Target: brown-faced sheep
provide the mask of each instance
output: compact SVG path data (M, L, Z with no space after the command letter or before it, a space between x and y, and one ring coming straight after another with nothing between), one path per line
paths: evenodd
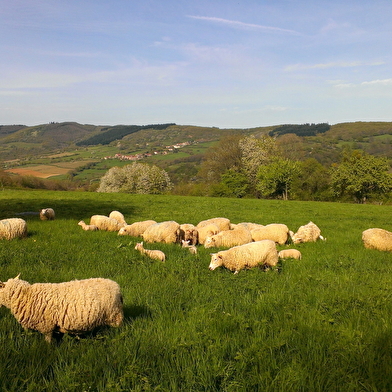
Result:
M177 222L173 221L163 221L165 222L160 222L152 225L148 227L145 231L142 236L144 241L151 243L153 242L174 243L178 242L178 231L180 226Z
M53 209L51 208L43 208L45 209L41 209L39 213L39 216L41 220L54 220L55 218L55 213Z
M231 226L230 227L231 224L229 219L221 217L217 217L219 218L213 218L199 222L196 227L197 229L201 228L210 224L215 224L219 229L219 231L230 230Z
M0 220L0 239L11 240L15 238L23 238L27 236L27 225L26 221L20 218L11 218L7 219Z
M372 228L365 230L362 234L362 239L364 247L370 249L374 249L382 251L387 251L392 252L392 233L384 229L378 228Z
M205 243L206 238L214 235L219 233L220 232L219 227L215 224L209 224L207 225L202 227L198 227L197 229L198 233L198 243L202 245Z
M126 223L124 216L121 212L114 210L116 211L113 211L109 214L109 218L117 220L122 226L123 226L127 225L127 221Z
M236 274L242 269L251 268L261 265L265 268L276 266L278 262L278 253L276 247L275 242L270 240L262 240L264 241L253 242L228 249L217 253L211 254L211 261L209 267L210 270L214 270L217 268L222 266L232 271Z
M127 225L123 227L119 230L118 235L126 235L134 237L138 237L142 236L146 229L152 225L157 223L156 221L152 220L147 220L145 221L135 222L131 224Z
M6 282L0 282L0 304L10 309L12 313L23 328L37 330L45 336L46 341L51 342L54 332L60 337L67 332L79 334L90 331L97 327L106 325L116 327L120 325L123 319L123 301L119 286L116 282L108 279L98 278L81 280L59 283L39 283L31 284L17 277Z
M159 260L163 262L165 262L166 257L164 253L160 250L155 250L145 249L143 245L143 242L136 244L135 249L136 250L152 259Z
M92 215L90 219L90 225L94 225L98 227L99 230L106 231L119 231L123 225L124 224L119 223L117 220L104 215Z
M99 228L95 225L88 225L82 220L78 222L78 225L82 227L83 230L88 231L97 231L98 229Z
M296 249L285 249L278 252L278 257L282 259L291 258L300 260L302 259L302 255L300 251Z
M314 242L320 239L324 240L324 236L321 236L321 231L317 225L312 222L309 222L309 223L300 227L299 228L297 232L293 235L292 236L292 240L294 244L309 242Z
M250 231L246 227L242 226L239 226L231 230L222 231L215 235L206 238L204 245L205 248L220 247L224 247L229 248L235 246L246 244L252 242L252 235Z
M273 223L264 226L252 229L251 232L253 241L258 241L267 239L272 240L276 243L280 245L284 244L288 241L289 237L289 231L288 227L284 224Z
M198 238L199 236L198 231L194 225L192 224L181 224L179 230L179 232L178 237L179 241L189 241L190 246L191 245L197 245L198 243Z

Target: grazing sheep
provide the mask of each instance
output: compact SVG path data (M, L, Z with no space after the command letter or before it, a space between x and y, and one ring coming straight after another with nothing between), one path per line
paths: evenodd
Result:
M180 226L177 222L173 221L166 221L157 223L150 226L146 229L142 236L144 241L151 243L152 242L174 243L178 242L178 231Z
M0 220L0 239L4 239L9 240L16 238L23 238L27 236L27 225L26 221L20 218L10 218L6 219Z
M309 242L314 242L320 239L324 240L324 236L321 236L321 231L317 225L310 221L309 223L303 226L299 227L298 231L293 235L292 236L292 240L294 244Z
M217 253L211 254L211 261L209 267L210 270L214 270L219 267L222 266L232 271L236 274L241 270L247 268L252 268L261 265L264 267L274 267L278 262L278 253L276 247L275 242L271 240L263 240L261 241L253 242L228 249Z
M392 252L392 232L379 228L371 228L366 230L362 234L362 239L364 247L370 249L374 249L382 251L387 251Z
M302 259L302 255L301 252L296 249L286 249L278 252L278 257L282 259L291 258L300 260Z
M220 232L219 227L215 224L208 224L208 225L198 228L197 227L198 235L198 243L202 245L203 245L207 237L209 237L219 233Z
M148 227L152 225L157 223L156 221L152 220L147 220L145 221L137 222L124 226L119 230L118 235L126 235L136 237L140 237L145 231Z
M183 240L181 241L182 243L182 247L185 248L189 249L189 252L193 254L197 254L197 249L195 245L190 244L190 241L188 240Z
M253 241L258 241L266 239L272 240L276 243L280 245L284 244L288 241L289 237L289 231L288 227L284 224L272 223L274 224L269 224L265 226L257 228L251 230L251 233Z
M90 219L90 225L94 225L98 227L99 230L108 231L119 231L123 225L124 224L119 223L117 220L104 215L92 215Z
M224 247L229 248L235 246L246 244L252 242L252 235L250 231L246 227L242 226L238 226L236 229L230 230L222 231L215 235L206 238L204 245L205 248L218 247Z
M127 225L127 221L126 223L124 216L121 212L117 211L113 211L109 214L109 218L111 218L117 220L123 226Z
M197 229L201 228L210 224L214 224L219 227L219 231L230 230L230 220L226 218L218 217L220 218L213 218L199 222L196 227Z
M55 213L53 209L51 208L45 208L40 210L39 215L41 220L54 220L55 218Z
M166 257L165 256L164 252L163 252L160 250L153 250L145 249L143 246L143 242L139 243L137 243L135 247L135 250L138 250L140 253L145 255L153 259L159 260L163 262L165 262Z
M119 326L123 319L123 301L119 286L116 282L108 279L96 278L59 283L39 283L31 284L18 278L10 279L6 282L0 282L0 306L4 306L10 309L12 313L23 328L37 330L45 336L46 341L51 342L54 335L61 338L63 334L68 332L77 334L90 331L97 327L106 325L111 326Z
M81 226L83 230L88 231L97 231L98 229L99 228L95 225L88 225L82 220L78 222L78 226L79 225Z
M198 231L194 225L192 224L181 224L179 230L178 238L180 242L181 240L189 241L189 245L194 245L198 244L198 238L199 236Z

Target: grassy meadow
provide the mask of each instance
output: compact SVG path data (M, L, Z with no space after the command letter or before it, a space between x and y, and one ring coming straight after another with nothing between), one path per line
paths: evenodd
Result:
M0 391L9 391L285 391L361 391L392 391L392 253L364 249L361 240L362 231L373 226L392 230L390 206L263 200L43 191L0 191L0 219L15 217L19 213L50 207L56 210L56 221L42 221L35 215L26 215L29 234L25 240L0 241L0 280L4 281L17 275L30 282L56 282L94 277L111 278L120 284L124 297L125 323L119 328L102 329L81 338L65 335L61 345L48 345L37 331L24 331L5 307L0 308ZM204 219L220 216L228 217L232 222L285 223L294 231L311 220L319 226L327 241L297 245L303 256L302 260L284 260L276 271L246 270L236 275L222 268L209 272L210 250L199 247L198 255L193 255L176 244L147 244L146 248L164 250L167 259L165 263L147 259L133 249L138 238L120 236L112 232L85 232L76 223L83 218L88 223L92 214L108 214L113 210L121 210L129 223L144 219L167 220L195 224Z

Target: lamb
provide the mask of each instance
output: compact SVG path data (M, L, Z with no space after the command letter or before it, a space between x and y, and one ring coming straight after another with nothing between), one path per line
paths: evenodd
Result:
M126 235L136 237L140 237L145 231L148 227L152 225L157 223L156 221L152 220L144 220L146 221L135 222L131 224L124 226L119 230L118 235Z
M104 215L92 215L90 219L90 225L94 225L98 227L99 230L110 231L119 231L123 225L124 224L119 223L117 220Z
M127 225L126 221L125 220L124 216L121 212L117 211L113 211L109 214L109 218L111 218L117 220L123 226Z
M271 240L263 240L229 248L230 249L211 254L211 261L209 267L210 270L214 270L219 267L222 266L232 271L236 274L242 269L251 268L261 265L265 268L276 266L278 262L278 253L276 247L275 242Z
M246 244L252 242L252 235L250 231L246 227L242 226L238 226L236 229L230 230L222 231L215 235L207 237L204 243L204 248L219 247L224 247L229 248L235 246Z
M11 240L15 238L22 238L27 237L27 225L26 221L20 218L11 218L7 219L0 220L0 239Z
M258 241L266 239L272 240L276 243L280 245L284 244L288 241L289 237L289 229L285 224L273 223L265 226L253 229L251 231L253 241Z
M55 213L53 209L51 208L45 208L40 210L39 215L41 220L54 220L55 218Z
M116 327L120 326L123 320L123 300L119 285L110 279L96 278L58 283L39 283L31 284L26 281L20 280L19 276L6 282L0 282L0 306L4 306L10 309L12 313L23 328L36 330L43 334L47 342L51 342L53 337L61 338L65 332L79 334L90 331L98 327L106 325Z
M285 249L278 252L278 257L282 259L291 258L300 260L302 259L302 255L300 251L296 249Z
M88 231L97 231L98 229L99 228L95 225L88 225L82 220L78 222L78 226L79 225L81 226L83 230Z
M153 259L159 260L163 262L165 262L166 257L164 253L165 252L163 252L159 250L153 250L145 249L143 245L143 242L139 243L137 243L135 247L135 250L138 250L140 253L145 255Z
M219 227L219 231L230 230L230 220L226 218L219 217L217 218L213 218L199 222L196 227L197 229L201 228L210 224L214 224Z
M198 244L198 238L199 236L198 231L194 225L192 224L181 224L179 230L179 232L178 237L179 241L185 240L183 241L189 241L189 245L194 245Z
M378 228L372 228L365 230L362 234L362 239L364 247L368 249L374 249L382 251L387 251L392 252L392 233L384 229Z
M317 225L310 221L309 223L303 226L299 227L298 231L293 235L292 236L292 240L294 244L309 242L314 242L318 240L318 239L325 240L323 236L321 235L321 231Z
M198 243L203 245L207 237L212 236L219 233L220 232L219 227L215 224L209 224L205 226L198 228L197 226L198 236Z
M195 245L190 244L190 240L182 240L182 247L185 248L189 249L189 252L193 254L197 254L197 249Z
M144 241L151 243L152 242L174 243L178 242L178 231L180 226L177 222L173 221L165 221L158 223L154 224L148 227L142 236Z

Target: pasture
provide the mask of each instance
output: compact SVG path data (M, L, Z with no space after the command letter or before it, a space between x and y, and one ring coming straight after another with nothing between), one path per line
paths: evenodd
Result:
M121 327L102 329L80 338L66 334L60 345L48 345L39 332L23 330L7 308L0 308L0 390L5 391L262 391L345 391L392 391L392 253L363 249L361 231L371 227L380 227L392 231L390 206L263 200L43 191L5 191L0 191L0 219L14 217L19 213L50 207L56 210L56 221L42 221L35 215L22 216L27 221L29 236L23 240L0 241L0 280L4 281L17 275L30 282L56 282L94 277L111 278L120 284L124 297L125 322ZM85 232L76 224L82 219L88 223L92 214L108 214L113 210L121 211L129 223L145 219L174 220L180 223L196 223L207 218L225 216L233 222L284 223L293 231L311 220L319 226L327 241L293 246L301 251L303 260L285 260L274 270L250 269L235 275L224 268L209 272L210 250L199 247L197 256L174 244L145 244L146 248L163 250L167 256L165 263L143 257L133 248L140 238L124 237L112 232Z

